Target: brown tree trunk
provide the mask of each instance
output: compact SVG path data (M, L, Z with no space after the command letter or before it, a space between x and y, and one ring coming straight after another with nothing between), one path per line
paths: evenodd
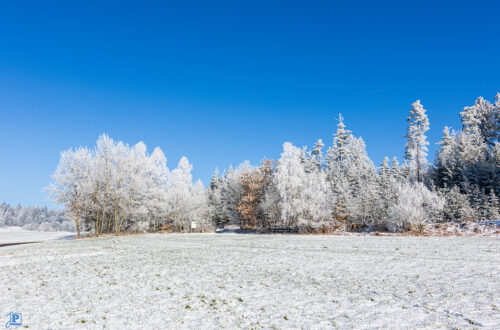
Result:
M420 155L419 144L417 141L417 181L419 182L423 181L421 180L420 169Z
M77 238L80 238L80 232L79 223L79 219L77 216L75 219L75 223L77 234Z

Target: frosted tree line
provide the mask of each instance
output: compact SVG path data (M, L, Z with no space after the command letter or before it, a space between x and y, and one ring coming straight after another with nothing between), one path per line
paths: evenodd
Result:
M0 204L0 227L15 226L22 227L27 230L48 231L63 231L74 232L75 228L73 220L66 215L64 210L50 210L46 207L31 207L33 206L23 207L18 204L15 208L4 202Z
M164 224L172 224L177 231L189 231L191 222L197 222L197 231L208 231L230 225L246 230L270 231L283 228L298 232L328 232L334 230L386 230L393 231L420 230L424 224L452 221L497 220L499 215L500 172L500 94L496 95L495 103L491 103L481 97L471 106L461 111L462 129L458 132L445 127L439 150L432 165L428 160L428 144L426 133L431 127L424 106L418 101L412 103L408 119L404 161L400 164L396 156L390 162L387 157L377 168L368 156L365 141L348 130L343 117L339 115L337 127L332 143L326 150L322 140L318 140L312 149L300 148L288 142L284 143L280 158L275 161L265 159L259 167L247 162L219 173L217 169L206 189L200 181L193 183L191 174L192 166L184 156L174 170L168 170L163 152L158 147L149 155L143 142L132 146L114 141L106 135L100 136L94 149L80 148L63 152L48 189L53 200L57 203L63 205L77 227L97 234L136 231L158 231Z
M235 224L243 228L255 228L263 230L283 226L291 227L300 232L326 232L336 229L348 230L369 228L393 231L418 230L426 223L458 221L499 220L500 168L500 94L497 94L494 105L480 97L473 106L464 108L460 115L463 125L461 132L454 132L446 129L433 165L428 160L428 144L426 133L430 127L429 119L421 102L417 101L412 104L408 118L404 161L401 165L395 156L390 162L387 157L377 168L368 156L364 140L355 136L347 129L343 118L339 115L337 128L332 145L323 153L324 143L319 139L311 151L285 142L281 156L276 162L265 161L261 167L253 167L245 162L236 169L231 168L220 176L218 172L214 174L208 189L211 216L215 225Z
M94 149L83 147L62 152L59 164L52 177L52 182L47 189L55 203L64 205L68 215L74 220L78 236L81 228L97 235L108 233L158 231L163 224L170 221L179 232L189 230L190 221L196 221L201 231L211 228L208 212L207 193L201 182L193 184L191 173L192 167L187 158L183 157L176 168L171 171L166 167L166 159L160 148L155 148L151 154L147 153L146 145L141 142L133 146L120 142L116 142L106 135L101 135L98 140Z
M443 194L447 202L446 220L452 220L458 218L473 220L478 218L499 219L500 176L500 93L498 93L493 104L481 97L477 99L474 105L466 107L460 114L462 121L462 129L458 132L445 127L436 160L430 176L433 182Z

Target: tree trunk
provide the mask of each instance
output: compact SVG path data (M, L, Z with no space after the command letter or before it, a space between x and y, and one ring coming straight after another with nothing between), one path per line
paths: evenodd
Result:
M96 218L95 233L96 236L99 236L100 229L99 226L99 218L100 220L99 213L99 209L96 214Z
M115 206L114 211L114 227L115 233L116 235L118 229L117 214L117 210Z
M419 182L423 181L421 180L420 169L420 151L419 142L417 142L417 181Z
M74 221L75 221L75 225L77 233L77 238L80 238L80 232L79 223L79 219L77 216Z

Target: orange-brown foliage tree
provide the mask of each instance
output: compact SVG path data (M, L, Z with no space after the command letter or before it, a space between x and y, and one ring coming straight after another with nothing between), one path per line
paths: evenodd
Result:
M261 202L266 188L271 181L274 161L269 160L264 160L262 166L254 170L246 170L242 173L241 180L241 185L243 189L243 195L235 209L241 214L241 220L240 227L243 229L251 229L264 226L264 217L260 207Z

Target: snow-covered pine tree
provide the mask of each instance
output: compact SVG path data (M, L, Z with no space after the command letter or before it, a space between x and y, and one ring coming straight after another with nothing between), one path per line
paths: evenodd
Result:
M314 148L311 154L312 156L312 161L315 166L319 169L322 169L323 163L323 157L322 150L324 146L324 144L322 141L322 139L318 139L318 140L315 144Z
M463 126L462 130L467 133L476 128L482 137L484 142L489 146L491 146L499 139L498 118L498 106L493 105L482 97L478 97L475 102L474 105L466 107L464 109L460 114Z
M387 221L389 207L393 202L397 196L395 196L396 189L395 185L397 181L394 177L393 172L389 166L389 161L388 157L385 157L379 171L378 176L378 181L379 189L377 190L378 194L378 200L379 204L377 208L377 214L372 216L376 219L375 222L383 223ZM393 165L396 168L400 167L393 160Z
M221 194L222 186L222 180L219 176L218 168L216 168L212 176L208 190L208 199L210 215L211 220L215 228L219 228L223 227L226 221L224 216L222 200L222 192Z
M490 162L489 166L491 170L492 174L492 189L498 197L499 195L500 197L500 143L498 142L493 145L490 151Z
M473 217L474 212L469 202L467 195L461 193L459 187L455 185L444 193L445 203L443 212L445 221L458 221L469 220Z
M427 158L428 145L427 138L425 134L429 129L429 121L425 110L419 100L418 100L412 104L409 116L407 120L408 124L408 129L406 137L405 159L410 167L410 180L414 181L423 182L424 180L424 176L426 172L428 164Z
M398 157L393 157L391 165L391 174L392 178L398 182L402 182L405 181L405 178L402 172L402 169L397 158Z
M333 145L327 150L327 164L326 169L327 177L331 184L335 194L342 200L345 206L349 188L348 181L346 175L349 159L350 161L349 152L349 143L352 138L351 131L347 130L342 117L339 113L337 128L333 141Z
M351 224L365 224L372 221L368 215L374 204L374 198L378 195L373 191L376 184L376 171L374 166L367 154L365 144L362 138L355 138L350 131L346 129L342 116L339 116L339 121L334 139L334 144L328 151L326 172L327 178L331 185L333 194L335 198L342 201L342 205L345 209L348 220Z
M442 140L438 144L440 148L437 153L435 161L434 183L440 188L451 187L457 184L459 174L458 173L458 160L457 158L459 153L456 133L451 131L447 126L444 127Z
M489 188L490 184L489 172L487 169L488 147L476 126L469 129L461 133L458 138L458 158L457 163L459 179L458 180L462 186L466 182L471 185L476 185L480 188Z
M243 196L243 188L241 182L242 172L254 170L247 160L241 164L234 170L231 165L228 171L225 172L222 178L222 186L221 193L224 216L228 224L240 226L243 222L241 215L237 210L238 204Z
M497 196L494 192L492 189L488 197L488 203L487 218L490 220L495 221L500 220L500 208L499 201Z
M494 110L496 124L497 142L500 142L500 93L497 93L495 97Z

